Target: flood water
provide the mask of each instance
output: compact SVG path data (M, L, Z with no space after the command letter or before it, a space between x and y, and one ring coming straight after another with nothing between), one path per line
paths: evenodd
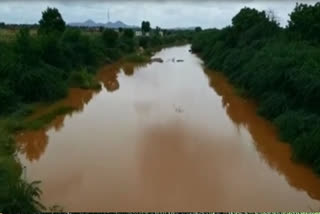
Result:
M200 59L189 52L190 45L164 49L153 56L162 58L165 62L142 65L119 63L103 67L97 75L104 87L98 92L88 90L72 89L67 98L50 107L39 109L38 116L60 105L69 105L78 109L67 115L58 117L50 126L42 130L22 133L17 137L20 147L20 157L22 164L26 166L25 177L29 180L41 180L42 200L45 205L50 206L57 204L63 207L65 211L313 211L320 210L320 179L308 168L293 162L290 158L290 149L288 145L280 142L277 138L275 130L270 123L256 115L256 108L255 104L236 95L231 86L221 74L205 70ZM185 61L177 62L178 58Z

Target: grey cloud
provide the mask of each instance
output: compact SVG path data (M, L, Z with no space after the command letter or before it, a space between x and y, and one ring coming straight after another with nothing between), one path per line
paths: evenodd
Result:
M73 22L84 21L88 19L92 19L98 22L107 22L107 10L110 10L112 21L120 20L131 25L140 25L141 20L149 20L153 26L169 27L176 27L201 26L205 28L212 27L216 27L220 28L231 24L231 19L244 6L256 8L260 10L273 10L283 27L287 22L289 13L293 10L296 1L292 0L274 1L252 0L231 0L227 1L217 0L212 1L206 0L195 1L187 0L181 1L153 0L155 1L141 0L97 0L85 1L71 0L67 1L57 0L38 0L20 1L16 0L12 1L0 0L0 22L3 21L7 23L36 23L40 19L42 11L49 6L58 8L67 22ZM315 3L315 1L303 1L306 3Z

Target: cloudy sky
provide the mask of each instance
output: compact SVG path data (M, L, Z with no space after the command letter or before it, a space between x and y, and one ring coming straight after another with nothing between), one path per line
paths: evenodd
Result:
M41 16L41 12L48 6L58 8L67 22L82 22L91 19L97 22L108 22L107 10L110 10L110 20L115 21L119 20L131 25L140 25L142 20L149 20L152 26L159 26L163 28L201 26L204 28L214 27L219 28L229 25L233 16L242 8L246 6L256 8L260 10L272 10L283 27L287 24L288 15L293 9L296 3L295 0L225 0L193 0L179 0L170 1L162 0L146 1L138 0L108 0L83 0L79 1L73 0L27 0L23 1L15 0L0 0L0 22L11 23L26 23L30 24L38 22ZM315 1L310 0L308 1L298 1L314 5Z

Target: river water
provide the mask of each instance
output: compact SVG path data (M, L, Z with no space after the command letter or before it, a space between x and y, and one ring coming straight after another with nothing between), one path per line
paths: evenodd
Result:
M87 90L71 89L67 98L49 107L40 109L36 114L40 115L62 105L74 106L76 110L68 115L60 116L46 128L38 131L20 133L17 137L20 149L19 156L23 165L26 166L24 176L29 180L41 180L42 200L45 205L50 206L57 204L63 207L65 211L311 211L320 210L320 180L309 168L293 162L290 158L290 149L288 145L279 141L274 128L270 123L256 115L256 104L237 96L224 76L219 73L205 70L200 59L189 52L190 45L164 49L153 56L162 58L165 62L140 65L121 62L103 67L97 75L103 86L99 92ZM177 62L178 58L185 61Z

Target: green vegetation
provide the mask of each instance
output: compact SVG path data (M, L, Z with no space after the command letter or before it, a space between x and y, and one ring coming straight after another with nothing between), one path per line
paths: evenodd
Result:
M98 90L101 89L101 86L99 82L95 79L94 75L88 72L87 71L87 70L83 68L78 71L75 71L71 73L70 78L70 85L74 87L79 87L83 89L94 89Z
M142 31L144 35L149 32L150 32L151 28L150 22L148 21L142 21L141 28Z
M148 56L136 54L129 54L131 55L127 55L124 59L126 61L131 62L135 62L140 63L149 62L150 60L150 58Z
M261 12L254 9L244 8L232 19L232 25L220 30L216 29L204 30L196 35L192 43L192 50L202 57L207 67L223 72L241 93L258 101L259 105L258 113L268 119L274 122L279 131L281 139L290 143L293 149L293 158L309 165L318 173L320 173L320 119L320 54L319 31L320 3L313 5L297 4L295 9L290 15L289 27L281 28L275 19L272 13Z
M57 116L62 115L64 115L73 111L74 109L74 108L67 106L64 106L57 108L50 112L37 118L32 120L28 120L20 123L21 124L14 129L16 130L36 130L44 127L54 120Z
M15 147L14 140L9 133L1 129L0 130L0 195L0 211L4 213L19 213L22 211L26 213L33 213L43 209L44 208L39 201L41 192L38 186L39 182L33 182L29 183L21 178L23 171L20 164L15 156Z

